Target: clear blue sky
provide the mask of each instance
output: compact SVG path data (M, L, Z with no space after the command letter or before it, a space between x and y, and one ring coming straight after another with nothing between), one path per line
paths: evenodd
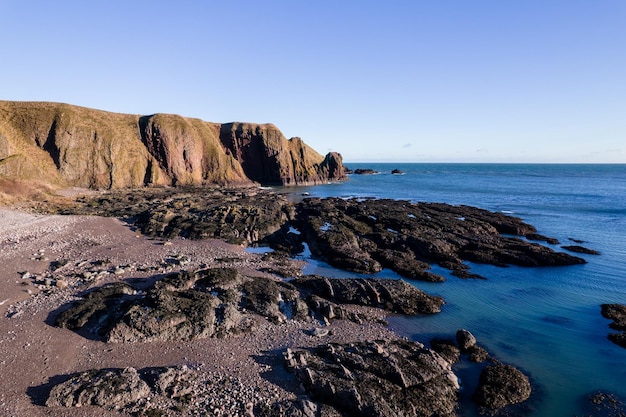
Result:
M216 122L242 121L275 123L287 137L299 136L321 153L340 151L346 161L469 162L626 162L626 0L496 0L328 1L324 0L238 1L0 0L0 99L54 101L132 114L174 113Z

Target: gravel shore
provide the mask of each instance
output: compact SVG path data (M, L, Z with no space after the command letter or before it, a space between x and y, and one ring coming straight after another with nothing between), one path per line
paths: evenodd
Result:
M261 255L245 252L243 248L214 240L193 241L181 239L165 241L151 239L137 233L127 224L115 218L72 216L44 216L16 210L0 209L0 370L0 416L120 416L128 413L92 407L68 408L43 406L52 384L75 372L96 368L186 366L198 372L199 377L190 404L174 412L171 408L168 415L211 416L250 416L252 405L270 404L281 399L293 399L302 394L298 381L282 367L280 353L288 347L305 347L327 342L352 342L396 337L381 324L358 324L337 320L329 326L330 334L321 338L312 336L309 331L320 324L312 321L274 324L262 319L254 333L220 339L205 339L186 342L164 342L129 344L109 344L82 336L69 330L53 327L51 319L65 305L90 287L110 282L155 276L184 269L218 266L231 266L250 275L271 276L266 272L277 267ZM150 404L142 404L145 410L165 404L167 398L154 398Z

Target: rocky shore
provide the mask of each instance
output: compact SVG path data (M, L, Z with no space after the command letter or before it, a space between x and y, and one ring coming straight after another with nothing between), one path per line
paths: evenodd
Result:
M478 365L474 402L492 413L527 400L533 391L525 373L490 356L466 329L449 340L433 340L430 347L400 338L385 328L386 314L422 315L439 313L445 302L400 280L332 278L300 275L304 264L289 257L307 245L315 256L348 270L370 273L388 267L410 279L443 280L428 270L435 263L462 277L474 277L463 261L529 266L577 264L584 260L529 241L551 239L537 234L534 228L514 218L469 207L374 200L306 199L294 205L284 196L253 188L221 189L178 189L164 188L100 193L59 204L42 202L33 206L47 215L0 209L0 284L3 296L0 347L1 363L0 411L5 415L123 416L341 416L456 415L461 386L454 370L455 362L467 361ZM263 254L245 252L244 245L270 244L276 252Z

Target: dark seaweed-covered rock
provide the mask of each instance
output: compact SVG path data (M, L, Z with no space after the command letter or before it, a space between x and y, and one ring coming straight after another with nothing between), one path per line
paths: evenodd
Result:
M608 325L612 329L620 331L622 333L611 333L607 335L608 339L619 346L626 348L626 305L618 304L601 304L601 316L614 321Z
M342 416L394 417L399 416L453 416L457 401L458 380L452 371L449 363L434 351L425 348L419 343L398 340L390 341L373 341L350 344L330 344L306 350L293 351L288 348L284 355L286 367L297 376L312 400L332 407Z
M549 237L536 233L530 233L525 235L526 238L530 240L540 241L544 241L549 244L553 244L555 245L560 243L558 239Z
M135 301L142 297L137 295L137 290L126 284L122 283L116 283L104 286L94 291L87 293L81 301L73 303L72 307L60 313L56 318L55 323L58 327L77 330L87 326L92 334L103 336L109 332L114 324L120 319Z
M378 173L375 170L367 168L358 168L351 172L358 175L370 175Z
M484 368L480 376L479 385L473 397L474 401L478 404L493 410L502 408L509 405L521 403L529 398L531 393L531 386L528 377L515 367L508 365L499 364L495 365L490 365Z
M593 255L600 255L600 252L595 250L591 249L578 245L569 245L567 246L562 246L563 249L573 252L578 253Z
M163 238L182 237L194 239L215 238L242 245L265 244L282 253L292 255L302 252L306 242L313 255L339 268L361 273L372 273L388 268L407 278L435 282L444 281L443 277L431 271L431 265L436 264L452 271L453 275L464 278L482 278L470 272L466 261L503 266L557 266L586 263L583 259L528 241L525 237L552 242L550 238L537 234L534 227L517 218L472 207L433 203L415 203L400 200L372 199L308 198L294 205L284 195L253 188L224 189L212 188L168 188L110 192L102 195L79 198L74 206L49 210L64 214L88 214L124 217L144 234Z
M602 316L613 321L609 326L611 329L626 331L626 305L620 304L601 304L601 312Z
M382 199L369 199L311 198L301 201L296 208L296 227L301 231L313 254L337 267L357 272L372 273L387 267L406 277L431 281L443 281L442 277L428 271L430 264L437 264L451 270L456 275L463 277L478 277L467 272L468 268L465 261L505 266L512 264L522 266L557 266L586 263L583 259L519 238L507 236L512 235L523 237L527 235L536 236L535 228L517 218L476 208L435 203L413 203L406 201Z
M588 395L582 404L585 412L584 416L591 417L626 417L626 408L623 401L614 394L600 391Z

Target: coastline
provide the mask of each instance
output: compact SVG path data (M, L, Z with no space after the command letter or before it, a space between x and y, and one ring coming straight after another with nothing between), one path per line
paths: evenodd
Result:
M191 269L197 266L208 266L207 262L201 261L205 249L197 249L198 245L214 248L217 252L211 252L206 249L212 255L207 255L204 259L227 259L240 258L236 262L238 270L245 271L247 275L253 273L263 276L275 274L277 270L273 264L272 256L248 253L240 245L230 245L218 240L202 240L198 241L176 238L171 235L158 238L148 238L134 231L137 224L131 226L122 221L107 217L63 216L49 216L33 215L23 211L12 211L18 217L13 226L10 221L0 223L9 226L5 233L0 233L2 237L0 251L4 259L18 259L24 265L35 265L28 271L36 276L41 272L37 269L37 265L49 266L58 259L57 253L70 253L72 251L63 251L64 247L80 244L84 244L84 246L77 245L78 252L91 256L93 260L107 260L106 267L109 273L99 279L98 284L120 280L131 280L135 277L141 277L140 269L146 265L161 265L168 259L175 262L183 258L188 259L185 263L185 269ZM222 383L227 379L235 378L234 382L226 384L231 393L238 392L254 396L262 401L273 401L277 398L282 399L292 399L304 391L298 391L299 384L291 375L287 374L281 361L274 356L274 372L269 372L271 359L266 355L255 355L251 363L249 359L252 352L272 352L280 357L281 349L288 347L311 346L318 346L330 340L341 340L335 333L328 338L320 339L311 337L308 333L320 323L310 322L310 326L306 323L298 323L294 322L289 326L266 323L258 329L262 338L276 339L275 334L285 334L286 342L282 345L277 344L265 345L256 343L252 346L246 336L230 337L232 346L220 339L207 339L207 343L189 342L184 342L180 344L183 348L168 342L143 343L140 345L155 347L147 350L151 357L164 357L165 359L157 364L187 365L193 368L200 366L200 361L190 361L189 358L204 358L210 361L216 360L218 370L212 366L203 365L206 375L211 375L213 379ZM529 285L527 281L529 275L535 281L541 280L540 276L551 276L551 269L531 269L531 274L523 272L521 268L515 267L504 269L486 266L479 269L487 272L483 275L488 276L488 280L484 281L469 283L467 281L459 280L454 277L448 277L451 281L441 287L437 284L418 284L417 287L424 289L428 292L443 296L452 302L452 309L446 306L446 314L437 315L428 319L420 317L411 318L407 317L389 317L389 321L395 325L392 332L381 325L372 325L370 326L382 332L380 337L387 340L398 339L400 334L404 338L428 344L428 338L433 336L442 337L449 337L458 329L467 325L478 336L479 340L484 342L489 339L488 330L478 322L464 320L453 323L453 327L447 327L442 331L437 323L446 320L445 316L450 317L450 313L455 314L455 310L459 310L461 305L468 313L474 304L468 305L464 302L457 302L462 299L465 291L471 289L484 295L492 292L508 298L508 292L519 294L528 294L532 297L535 292L534 289L537 284ZM31 311L27 308L21 308L33 301L26 290L36 291L36 287L32 285L33 280L22 280L19 273L27 270L23 268L15 268L12 280L14 284L14 292L20 297L25 297L29 300L20 306L22 313L7 320L20 320L31 315ZM201 350L207 347L214 349L224 349L228 352L234 351L236 357L240 353L248 359L240 362L245 364L246 369L253 371L254 377L242 376L242 380L232 375L243 375L241 370L237 369L239 361L227 361L221 357L211 359L207 356L198 355L194 350ZM30 384L27 389L26 401L30 400L34 408L38 408L42 415L59 415L49 410L45 411L41 400L51 388L45 384ZM534 359L527 357L523 358L513 357L516 353L516 349L509 348L510 355L502 353L502 346L490 339L485 346L490 352L492 347L497 357L509 363L518 364ZM368 339L367 332L372 329L363 330L360 326L352 329L353 323L340 321L333 321L332 326L338 328L351 328L352 336L342 339L354 342ZM540 383L538 391L541 398L533 397L527 404L536 404L537 401L555 406L554 400L549 397L550 393L540 377L535 380ZM139 247L139 255L150 258L145 264L138 263L123 273L117 274L113 272L117 268L126 270L130 260L134 256L133 251L128 248ZM78 341L87 340L91 343L97 341L81 338L76 339L77 334L67 330L51 327L50 315L40 315L40 321L47 321L47 326L56 334L71 334L73 339ZM265 386L269 381L271 389L268 395L250 391L239 384L243 381L254 381L255 386ZM555 325L560 323L560 327L572 327L556 312L539 320ZM99 341L101 353L96 348L96 353L91 352L91 358L99 358L100 363L110 363L104 350L109 348L109 345ZM590 234L582 233L575 233L568 229L567 234L558 234L559 238L563 241L570 237L581 238L589 238ZM96 220L105 224L98 228L98 233L82 233L83 229L87 230L95 226L90 222ZM573 268L559 269L559 274L568 275L575 274L580 267ZM87 366L90 362L83 360L81 367L74 369L86 370L100 365L96 363L92 366ZM56 410L69 416L79 413L78 409ZM66 379L71 372L54 374L53 380ZM509 212L509 207L503 206L501 211L518 216L521 211L515 209ZM22 237L16 238L19 234L19 219L23 220L25 233ZM131 361L139 370L147 361L134 359ZM549 234L553 230L560 230L550 225L543 225L542 230ZM519 316L525 324L534 317L525 313ZM596 344L600 345L606 334L599 331ZM8 311L5 307L10 303L8 301L0 305L5 313L9 312L9 315L13 315L14 310ZM406 329L398 327L398 319L403 323L413 323ZM63 268L71 268L86 260L76 259L76 261ZM171 349L184 350L185 354L181 356L171 353ZM596 259L603 261L608 251L602 247L602 257ZM119 412L108 410L111 415L129 415ZM56 221L68 220L68 225L57 224ZM115 243L117 238L121 240L127 239L129 243ZM276 375L277 369L281 377L286 379L281 380L270 375ZM116 253L115 257L105 258L104 254ZM294 345L294 340L304 340L301 345ZM329 189L337 190L341 185L331 185ZM591 238L591 247L598 247L593 243L599 240ZM133 354L134 349L128 348L123 352ZM310 268L310 263L306 273L318 273ZM22 340L20 346L26 346L30 341ZM40 249L47 246L57 252L44 250ZM592 268L599 263L595 260L589 264ZM604 385L597 382L589 385L599 387ZM108 352L122 352L117 347ZM293 384L294 389L286 389L289 383ZM461 292L457 290L461 286L468 287ZM115 366L124 367L123 362L118 362ZM522 370L527 371L531 368L522 365ZM221 261L211 265L224 266ZM57 305L65 305L65 301L58 301ZM552 293L539 292L539 295L549 295ZM214 247L225 248L225 251L219 251ZM274 190L280 195L284 189ZM541 392L548 392L548 397L544 397ZM487 291L481 291L482 287L492 289ZM295 267L301 269L303 261ZM519 276L520 280L512 279L512 276ZM29 282L28 286L21 285L24 281ZM26 250L20 254L15 249ZM467 400L467 390L462 396ZM91 409L101 411L100 408L87 407ZM61 239L53 237L57 232ZM240 403L240 409L244 410L244 404ZM79 273L85 272L85 268L78 270ZM315 197L317 189L310 194ZM530 370L531 377L537 373ZM95 201L106 201L106 197ZM329 270L330 276L334 276L333 271ZM588 351L594 346L586 346ZM272 385L282 386L284 388L277 388ZM498 305L493 306L500 312ZM463 415L472 415L470 410L468 414L463 413ZM341 272L338 276L346 277ZM186 345L193 344L193 349ZM384 313L378 311L382 318ZM6 346L10 345L8 337ZM184 247L184 250L179 250L178 247ZM282 264L281 268L289 269ZM480 309L477 314L484 313ZM127 211L127 218L131 214ZM37 204L40 210L42 205ZM169 272L164 270L158 273ZM227 399L233 396L226 395ZM308 190L304 188L297 191ZM172 414L176 415L188 415L186 414ZM55 311L50 306L50 311ZM13 321L12 324L21 322ZM385 176L379 176L382 180ZM121 237L125 233L126 238ZM325 190L320 187L319 191ZM73 365L78 363L74 360ZM142 241L141 245L136 243ZM489 317L487 323L491 322ZM218 415L228 415L226 414L214 414ZM608 349L615 349L613 346ZM239 349L243 349L243 354ZM278 389L278 394L274 389ZM2 398L3 403L6 398ZM530 415L534 415L531 410ZM456 289L458 294L454 293ZM375 217L379 217L378 213ZM491 317L495 317L492 313Z

